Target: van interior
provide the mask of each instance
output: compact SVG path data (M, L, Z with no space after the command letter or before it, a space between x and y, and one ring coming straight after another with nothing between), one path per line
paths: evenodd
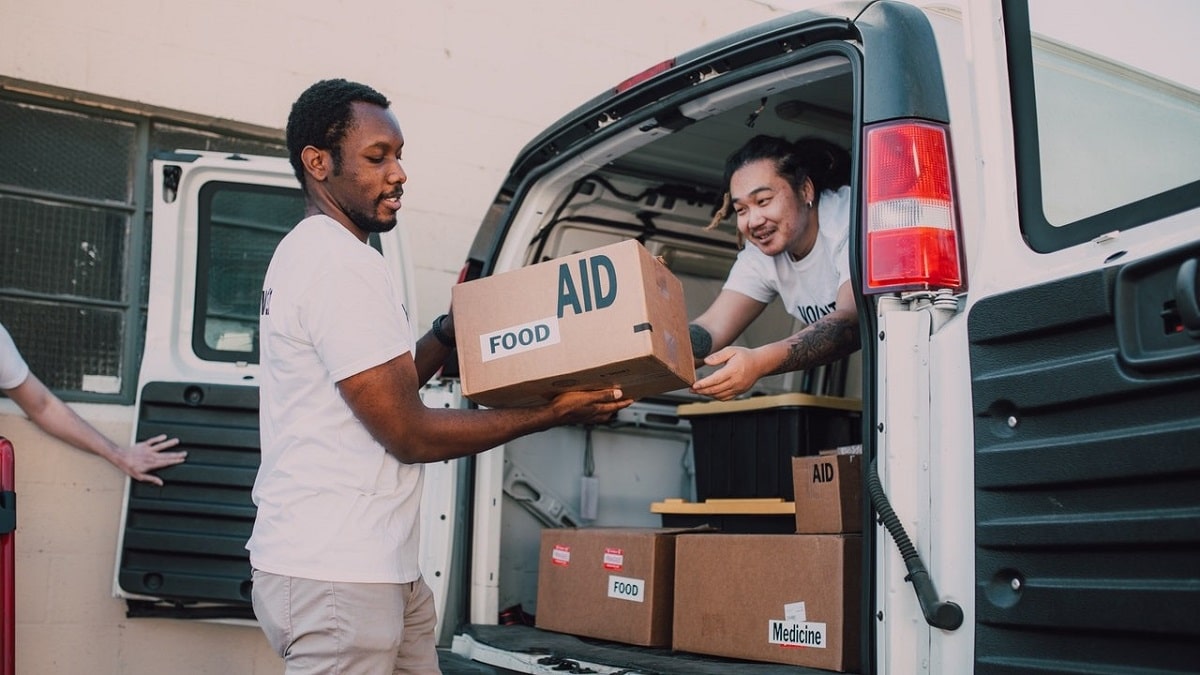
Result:
M546 173L531 185L515 212L494 261L496 273L635 237L670 268L682 283L689 317L700 315L720 291L740 248L733 213L714 223L724 195L724 166L727 156L756 134L776 135L792 140L816 135L850 150L855 96L851 63L841 54L828 54L658 109L659 118L639 120ZM607 426L558 428L508 443L505 449L499 561L498 604L503 622L532 625L537 609L539 543L543 528L581 526L655 527L696 525L657 511L667 499L697 500L693 421L677 413L680 405L712 401L683 389L638 401ZM763 378L745 398L797 392L855 400L861 395L859 354L811 373L797 372ZM775 300L735 344L760 345L792 334L800 327ZM857 412L839 418L846 443L859 438ZM496 639L484 626L470 626L479 639ZM598 492L593 512L584 499L584 492ZM532 639L531 648L554 637L544 633ZM700 367L698 378L713 369ZM477 624L487 617L472 616Z

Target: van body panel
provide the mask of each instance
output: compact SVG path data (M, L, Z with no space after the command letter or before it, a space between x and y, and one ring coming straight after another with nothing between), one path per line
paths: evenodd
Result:
M864 58L863 90L871 95L863 97L863 123L868 124L901 118L916 118L945 123L949 121L949 113L938 45L928 17L918 8L911 5L883 1L873 3L854 20L854 25L860 34ZM884 58L870 58L874 54L882 54Z

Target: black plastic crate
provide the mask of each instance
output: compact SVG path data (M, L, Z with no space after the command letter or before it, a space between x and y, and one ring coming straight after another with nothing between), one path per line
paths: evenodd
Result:
M791 460L794 456L816 455L820 450L861 443L861 401L854 399L791 393L721 402L690 403L679 406L678 415L689 420L692 434L697 502L713 499L780 497L788 501L794 500Z

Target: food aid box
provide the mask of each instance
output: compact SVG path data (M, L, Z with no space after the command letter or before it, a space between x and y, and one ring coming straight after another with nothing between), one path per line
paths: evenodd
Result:
M793 458L793 479L794 483L796 532L804 534L837 533L854 533L862 531L862 466L861 445L858 453L825 453L815 456Z
M650 647L670 647L671 639L676 536L687 529L657 528L552 528L542 530L538 575L538 586L535 624L541 629Z
M742 659L795 665L838 671L858 669L860 640L861 535L683 534L676 541L675 595L672 645L675 650Z
M672 272L635 240L628 240L453 286L452 299L461 381L464 394L476 403L492 407L536 406L565 391L620 387L627 397L638 398L688 387L695 377L682 285Z

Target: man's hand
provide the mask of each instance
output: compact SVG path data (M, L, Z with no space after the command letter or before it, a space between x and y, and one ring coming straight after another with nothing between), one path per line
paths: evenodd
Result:
M560 424L594 424L606 422L618 411L630 405L634 400L622 397L621 389L604 389L606 390L565 392L555 397L550 404Z
M118 464L126 474L137 480L162 486L164 481L149 472L181 463L186 459L187 451L162 452L179 444L179 438L169 438L164 434L143 441L120 451Z
M748 348L731 346L717 351L704 359L704 364L710 366L724 366L708 376L696 381L691 388L692 392L721 400L729 400L750 389L762 374L756 351Z

